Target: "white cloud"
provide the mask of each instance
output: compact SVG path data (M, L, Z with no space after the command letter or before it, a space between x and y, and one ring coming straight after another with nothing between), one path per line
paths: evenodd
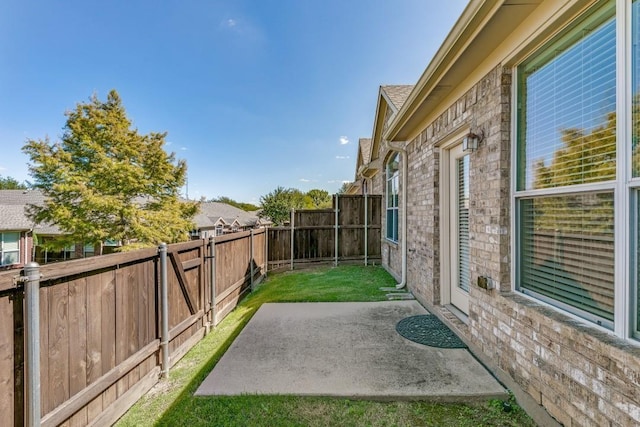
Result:
M171 141L167 141L166 144L166 146L170 146L174 143Z
M187 149L189 148L182 146L184 147L180 147L180 150L185 151L189 150Z
M339 141L341 145L345 145L349 143L349 140L347 136L341 136L339 140Z
M232 18L228 18L219 23L220 29L224 31L231 31L237 33L241 33L243 29L241 23L236 19Z
M8 170L5 168L5 167L0 166L0 171Z
M311 182L311 180L303 178L302 178L298 181L303 182Z
M227 17L219 23L219 31L226 33L230 35L243 43L243 46L248 47L254 44L262 44L265 40L265 36L259 27L244 17L240 16L241 17ZM237 49L240 46L236 46Z
M338 155L337 154L336 159L350 159L350 156L342 156Z

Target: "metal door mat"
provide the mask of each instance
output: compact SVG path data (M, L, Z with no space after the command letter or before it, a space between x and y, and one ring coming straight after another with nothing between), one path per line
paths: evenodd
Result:
M407 339L417 343L433 347L444 348L465 348L467 347L461 339L456 335L441 321L434 315L417 315L403 319L397 323L396 330L400 335Z

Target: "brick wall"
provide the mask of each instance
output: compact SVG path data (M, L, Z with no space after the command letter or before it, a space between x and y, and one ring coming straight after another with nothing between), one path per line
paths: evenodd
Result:
M479 353L479 357L500 375L505 375L557 420L568 426L623 426L640 424L640 348L626 343L610 334L511 291L511 257L510 238L511 74L508 68L496 67L428 126L407 146L408 160L408 199L406 204L408 227L408 287L422 303L443 313L437 306L441 304L440 264L446 255L440 254L440 152L436 145L460 129L484 130L485 137L477 151L470 155L470 253L471 284L467 322L451 324L450 315L443 316ZM400 275L400 246L382 242L383 261L395 274ZM478 276L488 276L497 288L488 292L475 286ZM383 174L377 174L372 187L384 194ZM383 144L381 154L387 150Z
M408 231L407 242L407 283L412 284L411 289L419 300L433 304L440 304L440 252L439 211L440 207L439 198L439 152L433 144L427 143L427 131L425 130L407 146L408 168L408 176L407 227Z

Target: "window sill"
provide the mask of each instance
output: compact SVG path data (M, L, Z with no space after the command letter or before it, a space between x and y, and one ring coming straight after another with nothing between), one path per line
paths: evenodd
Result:
M385 238L384 242L390 246L395 247L395 248L399 247L399 242L397 241L395 241Z
M622 338L614 334L612 330L603 327L544 302L532 297L517 291L512 291L499 294L504 298L528 309L534 311L553 322L557 322L563 326L567 327L595 338L604 344L623 350L628 349L630 347L640 348L640 341L634 338Z

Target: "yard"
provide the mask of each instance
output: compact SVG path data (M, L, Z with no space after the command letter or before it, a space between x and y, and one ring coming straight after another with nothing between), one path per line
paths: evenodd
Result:
M162 380L130 409L116 425L121 426L156 425L223 426L282 426L316 426L335 425L360 426L535 426L534 422L513 402L490 401L483 404L442 404L426 402L377 402L340 399L282 396L194 397L194 392L261 305L268 302L330 302L349 301L360 302L385 300L385 294L378 288L393 285L394 281L382 267L343 266L336 268L326 267L310 270L272 274L207 336L172 368L169 380Z

